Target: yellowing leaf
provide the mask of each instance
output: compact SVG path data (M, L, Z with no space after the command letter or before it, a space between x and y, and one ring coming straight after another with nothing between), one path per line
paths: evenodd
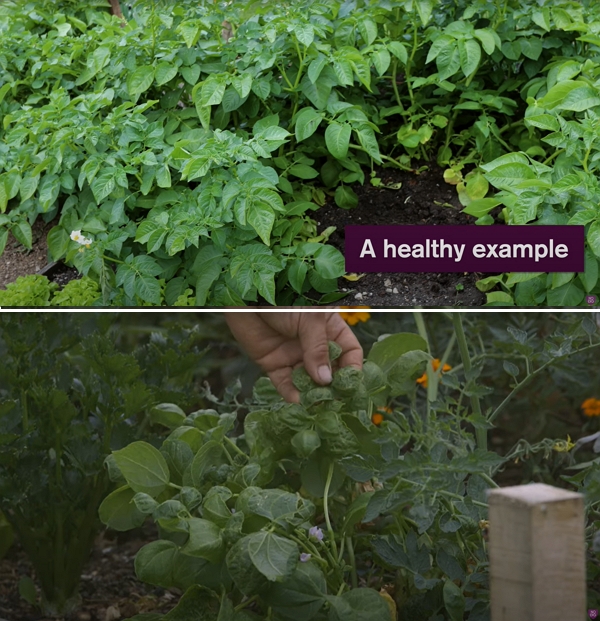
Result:
M351 273L349 274L343 275L343 278L349 281L354 282L358 281L366 275L367 274L361 274Z
M462 174L458 171L451 168L444 171L444 181L449 184L456 185L462 181Z

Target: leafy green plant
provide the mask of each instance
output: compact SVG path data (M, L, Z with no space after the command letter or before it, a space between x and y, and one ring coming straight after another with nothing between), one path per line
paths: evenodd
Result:
M521 438L504 456L487 449L487 432L527 389L549 373L558 382L570 381L569 369L583 365L599 346L595 324L587 317L562 318L556 330L537 340L528 329L500 329L497 320L481 352L476 339L469 343L460 314L439 320L446 339L440 363L433 364L428 345L432 322L415 313L419 333L391 334L373 343L362 372L348 368L336 370L331 387L316 386L302 367L294 371L294 382L301 394L300 404L283 403L268 380L257 381L252 399L242 404L232 392L222 400L213 399L215 409L186 413L170 403L159 406L156 419L171 431L160 447L138 441L114 452L105 462L116 487L99 508L103 522L118 530L129 530L150 515L158 526L160 538L141 549L134 561L138 577L152 585L181 588L185 595L165 619L178 618L201 608L206 619L393 619L482 621L489 618L488 563L485 539L487 508L486 492L506 465L521 460L537 465L537 474L552 467L559 478L574 462L571 440L545 438L534 443ZM590 542L597 527L597 460L576 465L577 473L566 481L585 491L591 520L588 531ZM489 386L502 375L507 384ZM455 367L441 372L447 359ZM581 446L597 436L581 439Z
M47 277L40 275L19 276L14 283L9 283L5 290L0 290L0 305L5 306L49 306L51 297L58 288L58 285L49 281Z
M153 405L172 397L190 405L198 400L188 388L202 368L200 340L193 330L172 330L124 355L114 344L116 333L110 328L116 317L62 314L5 313L0 316L0 446L0 508L3 518L0 528L0 544L3 553L10 543L13 530L32 564L41 590L41 598L37 603L49 614L63 614L77 606L79 577L99 527L98 507L111 484L102 463L107 454L145 433L153 422ZM36 602L37 596L33 582L29 578L23 582L21 592L31 601Z
M71 280L64 286L60 292L56 292L52 300L52 305L57 306L92 306L100 297L101 292L96 282L90 278L85 276L80 279Z
M30 248L32 221L61 217L47 238L54 259L64 259L100 285L103 305L180 304L235 306L262 301L272 304L332 302L341 297L336 282L345 269L342 255L327 243L331 231L317 232L316 213L330 196L339 207L349 209L359 201L350 184L369 178L376 184L375 165L414 169L430 160L450 168L462 202L486 224L486 165L508 152L523 151L536 158L543 151L541 135L531 133L523 115L526 99L539 91L543 68L559 61L578 62L595 49L595 4L563 1L541 8L538 3L420 0L385 3L361 0L353 9L340 1L269 5L262 3L137 2L125 10L126 24L108 14L106 1L10 2L2 4L0 109L3 116L0 158L0 250L10 234ZM83 231L91 243L82 244L70 238L74 231ZM462 178L463 167L477 166Z
M554 274L526 273L506 274L485 279L477 285L484 291L498 289L488 294L488 304L531 306L576 306L585 304L584 299L587 294L598 294L598 263L600 255L600 227L597 216L598 192L597 169L599 158L597 146L600 93L597 86L598 64L581 53L568 58L557 58L546 67L547 75L534 78L524 87L528 105L525 114L524 122L535 145L524 151L505 154L481 166L485 178L499 191L492 197L474 199L464 211L490 222L494 221L487 213L502 204L502 217L507 224L577 224L586 226L585 270L581 273L558 273ZM581 22L572 26L582 34L577 40L597 47L600 42L591 32L591 25Z
M5 290L0 290L0 306L19 306L23 307L42 306L92 306L100 297L101 293L97 283L90 278L85 276L71 281L60 290L58 285L50 281L46 276L40 275L19 276L14 283L9 283Z

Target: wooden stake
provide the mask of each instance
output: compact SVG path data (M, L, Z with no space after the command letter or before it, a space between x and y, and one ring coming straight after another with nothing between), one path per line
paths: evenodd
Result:
M583 495L543 484L532 484L492 490L489 494L489 536L491 621L583 621L586 617L586 587Z

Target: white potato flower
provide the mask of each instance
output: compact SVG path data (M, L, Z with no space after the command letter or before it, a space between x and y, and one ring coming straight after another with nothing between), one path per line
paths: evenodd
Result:
M84 245L88 247L92 244L93 240L82 235L81 230L73 231L70 235L71 240L76 242L81 245Z

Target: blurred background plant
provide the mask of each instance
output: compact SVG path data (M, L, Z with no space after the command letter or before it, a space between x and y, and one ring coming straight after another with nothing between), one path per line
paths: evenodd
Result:
M0 320L0 510L0 555L9 548L13 530L32 563L42 592L39 602L31 578L23 579L20 586L21 593L49 613L61 614L76 606L79 577L99 527L98 506L110 487L103 461L108 453L143 435L147 439L154 438L154 404L175 401L188 409L206 404L201 382L212 374L214 385L219 387L218 372L228 357L227 334L221 317L207 317L199 324L172 316L126 314L2 314Z

